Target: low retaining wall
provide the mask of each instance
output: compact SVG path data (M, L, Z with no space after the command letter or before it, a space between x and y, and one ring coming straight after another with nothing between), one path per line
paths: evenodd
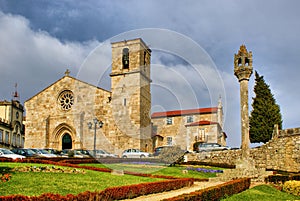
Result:
M300 172L300 128L296 128L294 129L289 129L280 131L277 135L274 135L273 139L261 146L250 150L250 157L254 160L256 168L262 168L292 172ZM238 150L218 151L207 153L190 153L188 156L188 161L200 161L210 163L223 163L231 165L235 165L236 161L241 158L241 151L239 148Z

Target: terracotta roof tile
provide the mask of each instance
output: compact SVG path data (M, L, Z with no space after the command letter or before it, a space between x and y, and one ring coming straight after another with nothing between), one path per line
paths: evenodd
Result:
M187 126L195 126L206 125L219 124L218 122L209 121L205 120L201 120L203 121L194 122L186 125Z
M208 108L204 108L194 109L182 110L178 110L162 112L156 112L151 115L151 118L167 117L180 116L186 115L199 114L216 113L218 109L217 107L212 107Z

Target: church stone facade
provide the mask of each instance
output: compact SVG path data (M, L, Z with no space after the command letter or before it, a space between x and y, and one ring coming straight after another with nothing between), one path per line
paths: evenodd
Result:
M124 149L137 148L151 153L155 147L165 145L178 145L183 149L191 150L195 142L216 142L226 145L226 136L222 129L222 103L218 107L179 111L175 116L172 112L153 113L151 119L150 115L151 111L150 70L151 51L141 38L112 43L112 63L110 76L111 80L111 92L69 76L69 71L61 78L25 102L26 116L25 148L52 148L60 150L65 149L103 149L120 155ZM103 127L95 129L93 121L96 118L103 123ZM87 126L90 122L93 127ZM170 117L173 122L169 124Z
M150 76L150 63L151 51L141 39L130 40L112 43L112 58L111 85L111 92L79 80L70 76L67 70L65 76L43 90L25 102L26 116L26 132L25 147L30 148L78 149L85 149L92 150L94 147L94 138L95 130L88 127L88 122L93 122L94 117L103 123L102 128L96 128L96 149L103 149L120 154L124 149L131 148L138 148L145 151L152 151L151 130L151 120L149 114L151 109Z

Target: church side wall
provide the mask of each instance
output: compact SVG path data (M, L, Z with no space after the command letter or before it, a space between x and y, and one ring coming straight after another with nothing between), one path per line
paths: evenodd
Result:
M282 131L280 135L274 138L265 144L261 146L256 148L252 148L250 152L250 157L253 158L255 163L257 167L278 170L294 172L300 172L300 135L299 128L294 129L290 129ZM200 161L216 163L224 163L228 164L235 165L235 161L241 157L241 150L239 149L237 150L219 151L208 153L191 153L187 156L189 161Z

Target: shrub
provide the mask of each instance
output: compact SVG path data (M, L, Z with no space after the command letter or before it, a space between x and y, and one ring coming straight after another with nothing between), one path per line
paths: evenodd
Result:
M182 201L187 200L191 201L206 200L215 201L219 200L224 197L239 193L249 188L250 186L250 178L242 178L244 179L239 179L230 181L219 185L196 191L189 194L185 194L177 196L172 198L166 199L163 200L165 201Z
M295 180L300 181L300 174L283 175L278 174L274 175L269 175L269 176L265 178L265 182L266 182L275 183L273 184L283 183L290 180Z
M283 186L283 191L284 191L291 194L298 196L300 196L300 181L296 181L292 180L290 181L286 181Z

